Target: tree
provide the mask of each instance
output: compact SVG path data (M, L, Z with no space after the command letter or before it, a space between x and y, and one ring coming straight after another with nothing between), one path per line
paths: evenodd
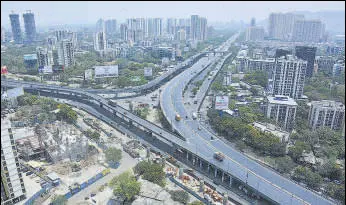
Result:
M294 146L290 147L289 148L289 153L288 151L289 156L291 156L294 161L298 161L300 157L301 157L304 150L308 151L311 149L309 149L310 147L305 143L301 141L296 141Z
M134 169L135 173L136 173L143 176L143 179L145 179L149 181L159 185L163 187L164 185L165 187L165 173L162 166L159 164L154 164L150 162L144 161L139 162Z
M198 200L194 201L188 204L191 205L204 205L204 203L200 201L196 201Z
M308 187L315 189L316 189L319 187L323 180L321 176L319 174L312 172L309 168L301 166L297 166L294 171L293 178L298 181L302 181L306 183Z
M189 194L186 191L182 190L175 190L177 191L172 191L170 192L171 196L171 198L175 201L177 201L184 204L188 204L186 203L188 202L190 197L189 198Z
M108 163L111 162L116 163L114 162L118 162L120 161L122 157L122 153L121 150L113 147L108 148L105 152L105 156Z
M71 123L75 123L78 117L76 111L75 111L69 106L65 104L60 104L58 105L59 111L57 114L58 119L66 120L67 122Z
M136 195L138 195L140 191L141 187L141 183L136 181L136 178L128 171L123 173L118 176L113 178L109 184L110 187L113 188L113 194L116 196L120 196L124 198L125 198L126 201L132 201Z
M332 180L340 180L342 175L342 170L339 165L338 166L335 162L329 161L328 162L324 164L318 168L318 172L321 176L326 177L327 177Z
M67 200L64 195L55 195L52 200L52 204L55 205L63 205L67 204Z
M284 157L280 157L275 159L276 167L277 170L281 173L288 173L296 167L296 165L292 160L290 157L286 156Z

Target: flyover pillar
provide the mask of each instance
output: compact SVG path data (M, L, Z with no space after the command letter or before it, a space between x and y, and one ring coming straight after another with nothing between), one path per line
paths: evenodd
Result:
M205 184L204 186L204 181L202 178L200 181L199 192L204 192L204 190Z
M215 166L215 171L214 176L216 179L217 175L217 168Z
M222 172L222 176L221 181L224 182L224 174L225 176L224 172Z

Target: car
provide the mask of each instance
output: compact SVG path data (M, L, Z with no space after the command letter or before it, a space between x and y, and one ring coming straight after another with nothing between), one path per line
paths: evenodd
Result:
M93 197L97 194L93 193L90 193L92 194L89 196Z
M88 200L89 200L89 197L87 196L83 199Z
M92 199L92 202L96 203L96 200Z
M202 129L201 126L198 126L198 130L201 130Z

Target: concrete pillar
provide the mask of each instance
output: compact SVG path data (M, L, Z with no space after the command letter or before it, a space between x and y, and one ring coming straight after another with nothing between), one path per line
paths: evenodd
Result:
M181 178L182 177L184 172L183 173L184 169L183 168L179 168L179 178Z
M188 162L188 158L189 154L190 153L186 152L186 158Z
M164 157L162 155L161 161L162 167L165 167L166 161Z
M224 174L225 176L224 172L222 172L222 176L221 181L224 182Z
M207 167L208 175L210 170L210 165L208 163Z
M202 160L200 158L199 162L201 170L202 168Z
M215 168L215 172L214 176L216 179L217 175L217 168Z
M195 165L195 161L196 161L195 157L193 156L192 160L192 164Z
M204 181L202 178L200 181L199 192L204 192L204 190L205 184L204 186Z
M148 147L146 151L146 157L149 158L150 158L150 148Z
M223 196L223 205L228 205L228 197L227 193L224 193Z
M233 180L232 176L228 176L230 177L230 188L232 186Z

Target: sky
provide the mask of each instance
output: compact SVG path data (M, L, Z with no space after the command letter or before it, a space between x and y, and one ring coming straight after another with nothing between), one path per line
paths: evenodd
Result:
M35 15L36 27L51 26L70 24L94 24L100 18L108 19L115 18L119 23L124 22L126 18L137 17L158 17L167 18L172 17L183 18L187 18L191 15L195 14L206 17L209 22L221 21L226 22L233 20L237 21L241 20L248 22L253 17L258 20L262 20L268 17L271 12L309 11L332 10L345 10L345 1L289 1L283 2L236 1L232 2L222 1L203 1L199 2L195 1L164 1L160 2L154 1L140 2L132 1L120 1L116 2L106 1L29 1L1 1L1 25L6 28L10 28L9 14L13 11L20 14L21 24L23 24L22 14L27 10L31 10Z

